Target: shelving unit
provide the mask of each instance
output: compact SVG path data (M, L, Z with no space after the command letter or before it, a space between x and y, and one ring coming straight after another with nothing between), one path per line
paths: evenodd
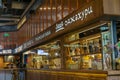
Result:
M102 45L101 38L101 34L99 32L95 34L91 33L91 35L90 36L89 31L87 32L82 33L84 34L86 35L82 36L80 35L81 33L77 33L73 35L71 36L73 37L69 36L67 37L66 41L69 41L65 43L67 43L67 46L64 47L68 48L68 52L66 56L66 63L67 61L66 65L68 65L65 67L72 69L95 69L102 70L102 50L101 52L102 48L101 50ZM70 59L72 60L69 60Z

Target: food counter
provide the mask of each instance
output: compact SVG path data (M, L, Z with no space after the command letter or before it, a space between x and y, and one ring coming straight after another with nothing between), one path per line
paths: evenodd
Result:
M29 80L120 80L120 73L119 69L120 65L120 53L119 55L120 47L120 43L118 39L120 39L120 35L116 33L120 33L120 27L119 29L120 24L117 23L118 19L116 19L117 15L119 15L120 12L114 11L115 9L113 8L119 9L120 7L120 0L94 0L89 3L83 6L74 12L70 14L63 19L59 21L55 24L46 30L42 32L27 42L20 46L24 47L19 52L26 51L23 56L23 64L25 64L26 68L35 68L33 69L27 69L26 74L26 79ZM80 17L81 13L82 13L87 16ZM34 49L32 50L27 52L26 50L31 50L29 49ZM112 9L108 9L109 6ZM52 70L54 69L60 69L58 70ZM113 7L110 6L111 3ZM112 21L113 17L115 17L114 20L113 19Z
M25 74L25 69L0 69L0 80L12 80L16 79L15 80L19 78L21 80L49 80L47 79L52 80L120 80L120 71L106 71L90 70L44 70L40 69L42 70L38 69L27 69ZM20 72L22 72L22 76L21 74Z
M34 80L32 79L37 80L35 79L40 80L49 80L47 79L52 80L120 80L120 71L100 71L96 70L98 71L94 70L87 70L89 71L85 70L79 70L81 71L77 70L76 71L74 70L75 71L69 70L45 70L33 69L29 69L28 71L27 69L27 74L26 76L27 80Z

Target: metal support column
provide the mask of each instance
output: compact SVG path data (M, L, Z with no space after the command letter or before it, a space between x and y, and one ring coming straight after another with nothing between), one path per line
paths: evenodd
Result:
M111 34L111 39L112 45L115 45L117 41L117 34L116 27L116 23L113 19L111 22L110 28ZM115 48L114 46L112 54L112 68L115 69L116 69L116 64L115 59L117 55Z

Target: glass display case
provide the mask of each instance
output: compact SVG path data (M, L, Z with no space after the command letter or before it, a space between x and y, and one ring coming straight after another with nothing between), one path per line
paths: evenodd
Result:
M20 58L21 60L20 55L4 55L3 60L3 64L4 62L3 66L4 64L3 68L19 68L21 65Z
M79 32L68 36L67 38L66 36L66 45L65 45L67 53L66 56L66 68L69 69L91 69L100 70L104 69L107 70L112 68L111 55L112 51L111 43L110 32L108 28L103 31L102 32L101 27L98 27L93 29L80 33ZM107 49L107 54L106 52ZM108 53L111 52L110 54ZM106 46L106 50L105 48ZM110 49L111 51L109 51Z
M103 60L104 70L109 70L110 69L111 71L112 67L112 47L114 46L111 45L110 32L108 31L103 32L101 33L102 37L102 43L103 51L102 49L103 55Z
M83 31L79 31L81 30L68 34L64 35L63 37L58 39L55 41L49 42L43 45L41 45L33 49L37 50L33 53L29 54L29 56L27 60L28 64L27 66L32 66L29 68L46 69L73 69L80 70L78 69L87 70L112 70L114 64L112 63L113 55L113 49L115 45L111 43L111 31L110 26L107 25L109 24L107 24L100 26L96 26L89 29L90 28L80 29Z
M99 31L97 34L93 34L93 32L90 36L89 34L89 30L88 32L80 33L78 33L69 37L68 36L68 41L69 41L71 42L66 45L68 46L64 46L69 50L67 55L66 62L66 67L70 69L102 69L102 63L101 48L101 43Z
M117 39L116 41L117 41L115 45L116 49L116 54L117 52L116 57L116 63L117 67L116 68L120 70L120 24L118 24L116 29L117 29L116 35Z
M35 48L36 51L34 53L28 54L29 56L28 57L28 61L27 59L28 63L28 67L30 68L43 69L61 69L61 60L60 47L58 43L57 42L53 42L45 45L42 45L38 47Z

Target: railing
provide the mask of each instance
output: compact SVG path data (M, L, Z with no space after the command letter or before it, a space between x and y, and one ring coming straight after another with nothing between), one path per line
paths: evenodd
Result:
M0 80L25 80L25 70L21 69L0 69Z

